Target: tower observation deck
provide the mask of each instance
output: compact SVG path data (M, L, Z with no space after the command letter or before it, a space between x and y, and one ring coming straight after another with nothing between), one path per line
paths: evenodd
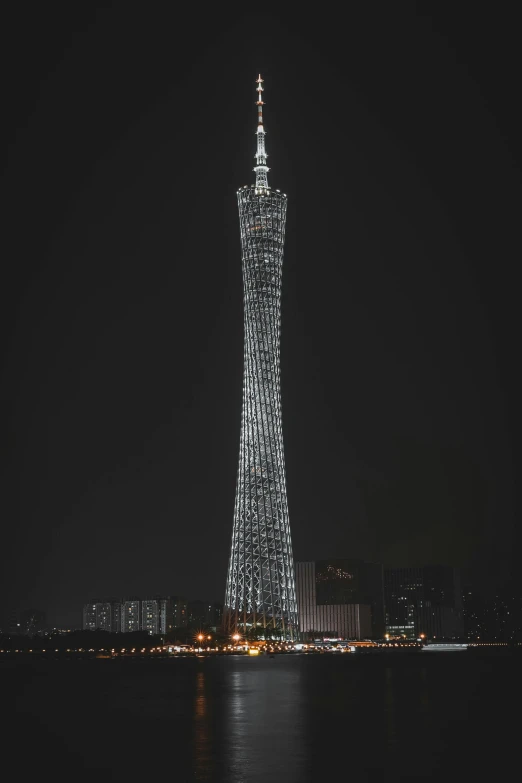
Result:
M225 629L230 633L244 634L256 627L267 638L296 639L298 630L294 569L287 500L283 445L280 382L280 340L282 269L287 201L286 194L268 187L268 171L263 118L263 81L260 75L256 82L258 116L255 185L242 187L238 192L244 297L244 374L240 448L232 538L225 597L224 618Z

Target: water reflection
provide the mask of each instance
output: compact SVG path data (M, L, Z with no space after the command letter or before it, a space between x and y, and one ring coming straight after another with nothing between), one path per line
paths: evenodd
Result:
M42 758L52 759L55 783L72 779L117 783L136 783L159 778L170 782L209 781L213 783L278 783L357 780L363 783L398 783L421 780L457 781L496 777L518 763L517 725L505 696L522 688L519 653L496 661L449 653L427 657L422 652L417 656L283 656L263 659L235 658L128 661L15 664L3 681L2 699L10 718L4 730L6 743L15 747L21 735L32 752L24 757L25 778L40 779Z
M212 719L210 715L210 707L205 690L205 674L203 670L196 672L193 730L193 763L195 780L204 781L212 779L213 753L211 738L212 734Z
M301 667L295 659L289 667L283 658L250 660L245 658L238 659L234 670L228 672L228 685L226 733L224 738L228 765L227 780L239 783L282 779L283 772L285 781L302 783L306 778L307 758L303 727L303 688Z

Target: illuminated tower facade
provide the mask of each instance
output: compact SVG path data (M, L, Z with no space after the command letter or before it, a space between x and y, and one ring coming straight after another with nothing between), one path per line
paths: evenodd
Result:
M225 629L232 634L244 634L255 628L267 637L295 639L298 631L294 569L287 500L283 445L280 382L280 341L282 268L287 202L286 195L269 187L263 116L263 79L257 78L258 112L255 184L241 188L238 192L244 295L244 373L240 449L231 550L228 571L224 612Z

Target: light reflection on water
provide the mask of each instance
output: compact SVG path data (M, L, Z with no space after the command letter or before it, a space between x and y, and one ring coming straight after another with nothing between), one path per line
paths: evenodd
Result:
M291 783L304 780L306 773L306 750L304 742L303 723L302 672L299 666L292 668L281 668L271 664L272 659L260 661L261 666L252 667L249 659L241 659L236 670L230 673L230 689L227 701L227 729L224 743L225 753L229 760L230 781L243 781L274 780L281 771L282 762L287 761L285 779Z
M40 780L42 759L53 764L53 781L132 783L158 779L172 783L205 782L222 783L305 783L325 780L394 781L437 779L462 782L495 766L495 776L512 761L518 747L517 724L510 719L504 694L515 694L521 683L520 659L482 660L450 653L427 657L421 654L414 658L378 658L350 656L293 656L121 661L45 661L0 667L3 711L12 717L3 734L5 747L15 746L21 736L31 753L24 756L24 775Z
M194 705L193 763L196 780L207 780L211 779L213 749L211 737L211 719L207 697L205 691L205 672L202 670L197 672L196 677L196 691Z

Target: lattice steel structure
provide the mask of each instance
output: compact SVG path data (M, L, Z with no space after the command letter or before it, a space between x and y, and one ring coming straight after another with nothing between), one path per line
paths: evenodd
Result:
M280 385L280 342L282 267L287 201L286 194L268 187L262 100L263 79L257 78L258 114L255 185L242 187L238 192L244 293L244 378L240 450L233 529L224 608L224 626L229 633L247 634L251 629L258 629L267 637L297 639L298 625L294 569L287 501L283 445Z

